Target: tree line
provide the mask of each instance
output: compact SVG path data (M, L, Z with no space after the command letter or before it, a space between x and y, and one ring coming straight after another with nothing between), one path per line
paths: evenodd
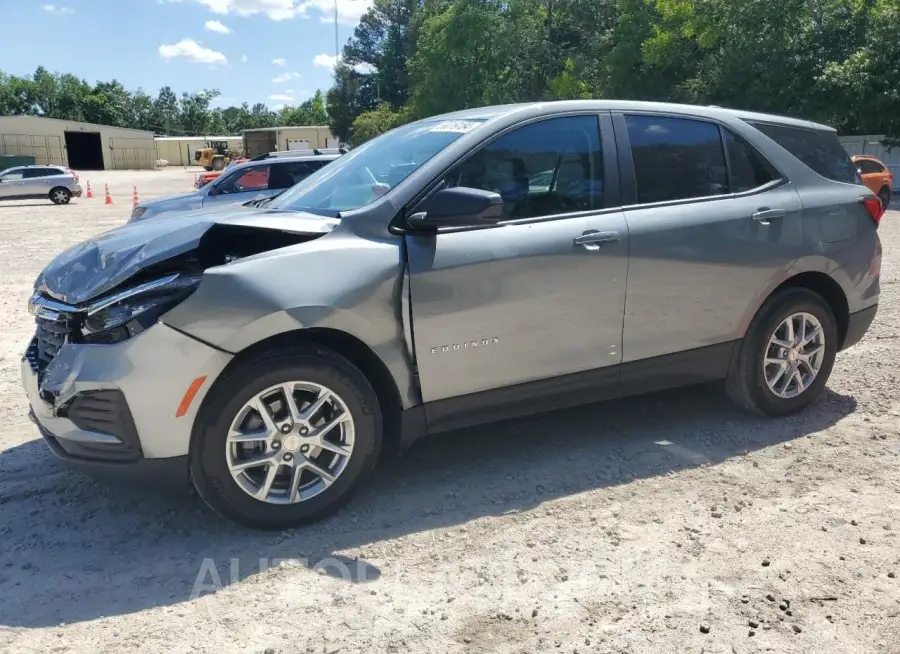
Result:
M324 94L320 91L298 106L285 106L276 111L261 103L221 108L211 106L220 93L216 89L178 95L168 86L161 88L154 98L141 89L129 91L117 80L92 85L74 75L53 73L40 66L32 76L16 76L0 72L0 115L32 115L153 131L161 135L239 135L242 129L297 125L323 125L328 123Z
M333 133L355 144L412 119L480 105L554 99L613 98L710 104L796 116L830 124L843 133L885 134L895 143L900 137L900 1L891 0L375 0L344 49L326 100Z
M328 93L318 92L303 104L272 110L263 103L215 108L216 90L177 94L166 86L153 97L140 89L131 92L116 80L91 84L71 74L56 74L39 67L30 78L0 73L0 115L37 115L151 130L164 135L238 134L242 129L282 125L327 124L342 141L357 145L391 128L417 118L480 105L556 99L593 98L633 99L712 104L797 116L830 124L843 133L886 134L891 144L900 142L900 8L899 0L375 0L344 47Z

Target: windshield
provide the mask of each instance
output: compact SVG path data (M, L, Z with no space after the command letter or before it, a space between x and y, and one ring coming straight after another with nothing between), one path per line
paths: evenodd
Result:
M273 200L268 208L276 210L304 211L336 217L339 213L358 209L371 203L399 184L421 166L463 135L482 123L484 119L464 120L435 119L414 123L394 130L374 139L333 161Z

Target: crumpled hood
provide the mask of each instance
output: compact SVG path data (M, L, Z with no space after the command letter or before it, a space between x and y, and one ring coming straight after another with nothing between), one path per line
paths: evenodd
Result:
M302 212L286 212L261 209L253 210L238 206L223 208L216 212L202 211L173 215L165 219L132 222L101 234L68 249L57 256L46 266L35 281L35 288L47 292L58 300L72 304L79 304L111 290L143 269L196 248L204 234L217 224L288 232L298 234L323 234L329 232L338 224L339 220Z

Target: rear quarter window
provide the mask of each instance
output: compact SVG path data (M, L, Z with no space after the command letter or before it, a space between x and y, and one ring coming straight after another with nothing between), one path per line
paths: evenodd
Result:
M885 169L877 162L870 160L860 160L855 163L863 174L881 174L885 172Z
M833 181L854 184L859 183L856 167L840 143L835 132L748 121L755 128L773 140L818 174Z

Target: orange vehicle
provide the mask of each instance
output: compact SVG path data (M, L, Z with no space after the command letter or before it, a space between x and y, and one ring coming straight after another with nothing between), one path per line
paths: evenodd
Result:
M874 157L866 155L857 155L852 157L852 161L856 165L864 184L879 197L885 209L890 205L892 192L893 176L889 169L879 160Z
M214 170L212 171L206 171L198 175L195 184L195 188L200 188L217 178L225 171L223 170ZM244 157L234 157L225 168L226 169L230 167L247 161L248 159Z

